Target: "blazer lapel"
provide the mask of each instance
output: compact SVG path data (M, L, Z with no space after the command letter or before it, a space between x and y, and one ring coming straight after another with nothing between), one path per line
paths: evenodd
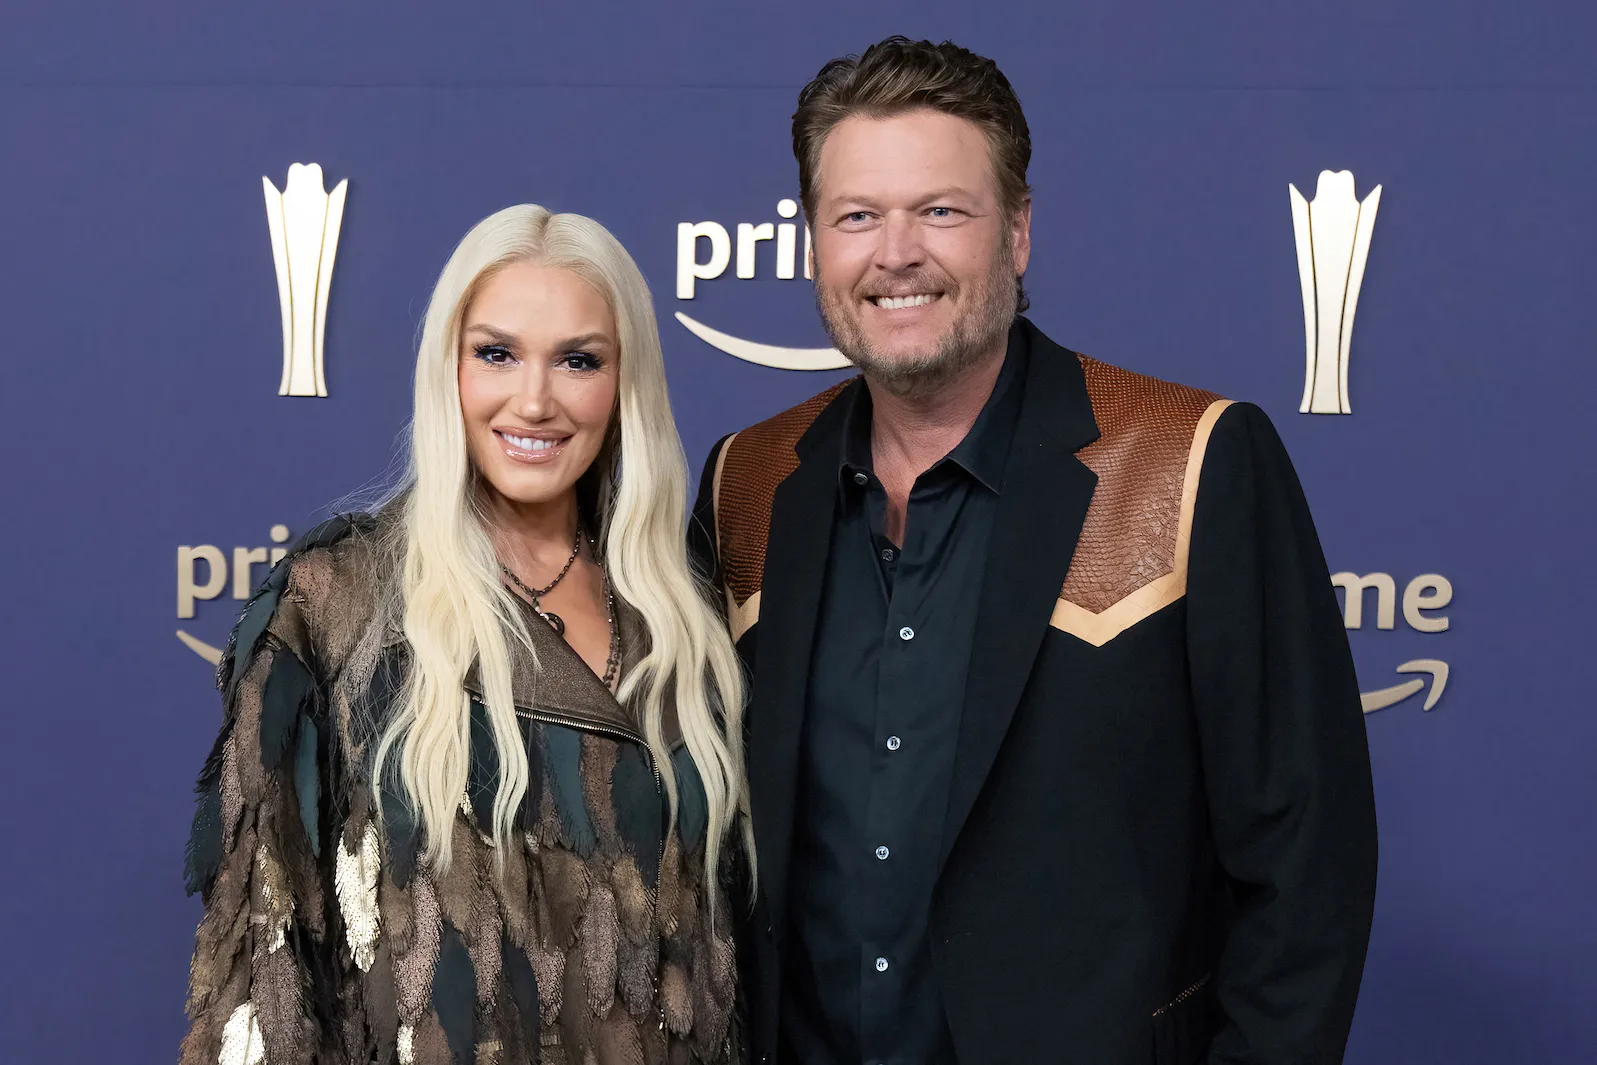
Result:
M1026 684L1068 570L1098 478L1073 453L1099 437L1078 356L1055 344L1023 318L1030 345L1024 397L1004 473L980 598L942 847L945 861L991 769Z
M787 873L791 851L799 753L807 698L807 684L822 585L838 491L838 461L845 414L859 385L855 383L824 409L796 446L801 463L778 487L774 496L761 588L762 603L755 652L753 695L749 716L748 774L761 884L777 927L785 925Z

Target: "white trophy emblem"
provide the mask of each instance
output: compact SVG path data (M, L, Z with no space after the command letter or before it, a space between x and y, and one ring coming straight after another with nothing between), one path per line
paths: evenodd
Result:
M279 293L283 335L283 365L279 395L326 397L323 342L328 298L348 183L342 180L329 195L324 189L323 172L318 164L295 164L290 167L284 189L280 192L267 177L262 178Z
M1362 203L1356 199L1354 177L1350 171L1320 172L1313 202L1306 201L1294 186L1289 185L1305 323L1306 353L1306 379L1299 412L1321 414L1349 414L1348 368L1351 337L1358 298L1382 188L1378 184Z

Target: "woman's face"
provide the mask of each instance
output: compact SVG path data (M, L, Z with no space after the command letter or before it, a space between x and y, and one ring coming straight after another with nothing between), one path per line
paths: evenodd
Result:
M462 413L471 461L497 493L513 504L537 505L554 501L568 494L599 453L617 402L619 345L614 317L605 300L579 276L566 269L516 263L502 268L483 284L467 307L462 322L458 375Z

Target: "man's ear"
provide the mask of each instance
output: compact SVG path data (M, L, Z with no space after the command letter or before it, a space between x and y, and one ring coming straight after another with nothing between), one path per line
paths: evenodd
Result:
M1016 276L1024 276L1029 262L1030 248L1031 197L1027 196L1016 208L1010 218L1010 238Z

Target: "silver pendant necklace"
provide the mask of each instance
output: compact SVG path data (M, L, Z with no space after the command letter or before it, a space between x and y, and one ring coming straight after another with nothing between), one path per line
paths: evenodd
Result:
M529 599L534 609L555 631L559 635L564 636L565 624L559 615L542 609L540 601L542 597L547 595L561 582L570 570L579 553L584 538L582 525L579 521L576 530L572 550L561 570L549 584L541 588L534 588L527 585L504 562L500 563L501 570Z
M565 632L565 623L558 614L542 609L541 598L553 590L567 575L579 554L584 537L584 530L579 522L571 554L562 569L549 584L541 588L530 587L501 561L501 570L512 583L525 594L534 610L563 639ZM614 592L607 570L603 574L609 636L609 649L605 671L601 679L607 690L613 689L620 665L619 633L616 617ZM590 545L596 557L596 547L590 539Z

